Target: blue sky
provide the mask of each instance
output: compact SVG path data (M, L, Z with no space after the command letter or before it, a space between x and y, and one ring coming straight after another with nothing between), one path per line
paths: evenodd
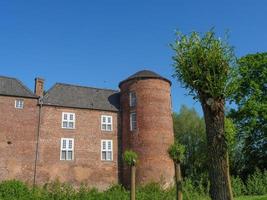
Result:
M136 0L132 1L118 0L75 0L24 0L0 0L0 75L16 77L25 83L29 88L33 89L35 76L40 76L46 79L45 85L46 91L56 82L62 82L96 87L117 89L119 81L142 69L148 69L156 72L170 79L173 83L172 92L174 111L179 111L180 106L184 104L196 108L198 112L202 113L199 103L193 101L191 96L186 96L186 92L177 81L171 77L173 71L171 57L173 53L168 44L173 42L175 30L180 29L184 34L194 30L204 32L215 26L218 36L222 36L226 30L230 30L230 42L235 48L236 55L239 57L251 53L267 51L267 0L204 0L200 1L194 0L183 1L179 0Z

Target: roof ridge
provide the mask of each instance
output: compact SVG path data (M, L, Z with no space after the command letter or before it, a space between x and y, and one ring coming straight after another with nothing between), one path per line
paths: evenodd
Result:
M12 77L0 75L0 78L5 78L18 80L14 77Z
M38 97L33 93L35 92L33 92L20 80L14 77L11 77L0 75L0 78L12 79L18 82L26 91L30 93L31 96L32 94L32 97Z
M44 92L43 98L45 98L49 96L49 92L54 88L56 87L57 83L56 83L52 85L48 90Z
M34 92L32 92L26 85L25 86L23 82L16 78L15 77L16 82L17 80L18 82L22 87L26 89L26 91L30 92L31 94L32 95L36 97L37 97L36 93L35 95Z
M106 88L100 88L88 86L83 86L74 84L64 83L56 82L55 85L62 85L71 86L78 87L87 88L99 90L104 90L108 91L119 92L119 90L110 89Z

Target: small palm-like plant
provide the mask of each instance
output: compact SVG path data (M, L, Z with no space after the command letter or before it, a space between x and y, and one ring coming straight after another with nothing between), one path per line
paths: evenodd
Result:
M124 153L123 157L124 161L131 169L131 200L135 200L135 195L136 191L135 186L135 179L136 169L136 165L138 157L137 153L133 152L135 151L130 150L126 150Z
M176 142L170 146L168 150L168 151L170 158L174 161L175 169L175 173L176 191L176 196L177 200L182 200L182 180L181 169L180 164L184 158L185 147L181 144L177 142Z

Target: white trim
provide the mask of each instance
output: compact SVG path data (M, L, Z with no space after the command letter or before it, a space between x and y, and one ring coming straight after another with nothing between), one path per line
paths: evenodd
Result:
M101 161L113 161L113 140L101 140ZM111 152L111 160L107 159L107 155L106 154L106 159L104 159L102 154L103 152L107 152L105 153ZM108 148L109 142L110 144L110 148ZM105 149L104 147L105 145Z
M113 130L113 117L110 115L101 115L101 131L109 131L109 132ZM109 124L111 127L110 131L107 127L108 127ZM103 128L103 125L107 126L105 127L107 128ZM108 122L108 119L110 119L110 122ZM104 120L105 118L105 122L103 122Z
M19 109L23 109L24 107L24 100L22 99L16 99L15 102L15 108Z
M64 160L69 161L74 160L74 138L61 138L60 147L60 160ZM62 151L66 151L66 159L62 159ZM72 153L72 159L68 159L68 152L71 151ZM65 145L67 146L64 148L63 147L63 143L64 139L66 141ZM71 140L72 147L70 149L69 146Z
M65 129L75 129L75 113L66 112L62 112L62 120L61 127ZM73 127L70 126L70 123L73 123ZM66 114L67 119L64 119L64 117ZM64 123L64 121L67 125L65 128ZM72 119L70 119L71 117L72 115Z

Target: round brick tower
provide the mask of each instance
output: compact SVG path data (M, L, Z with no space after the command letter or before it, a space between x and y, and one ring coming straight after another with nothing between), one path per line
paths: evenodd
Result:
M139 158L138 161L136 175L136 183L140 185L153 182L159 182L164 188L174 183L174 166L172 161L169 157L167 151L169 147L174 141L173 127L170 90L171 82L167 79L151 71L144 70L136 73L120 83L121 95L120 99L121 103L122 121L122 152L130 149L136 152ZM129 185L130 181L130 172L127 166L123 165L122 176L124 185Z

